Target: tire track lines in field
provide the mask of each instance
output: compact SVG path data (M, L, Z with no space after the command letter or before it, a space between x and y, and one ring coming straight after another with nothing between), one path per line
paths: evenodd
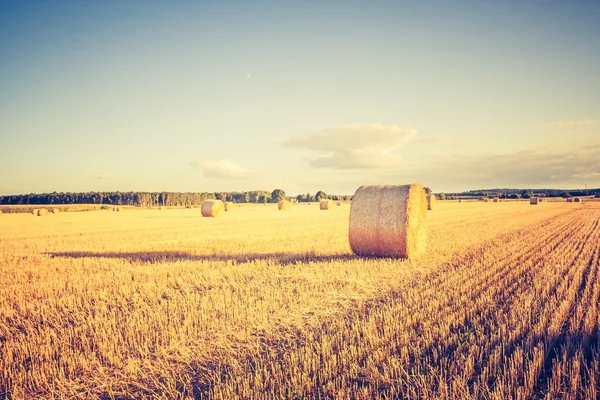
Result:
M393 340L417 336L424 333L419 331L425 321L430 328L437 324L438 333L448 332L451 328L447 321L459 316L467 300L461 300L465 295L460 289L453 298L445 299L439 307L435 308L420 321L409 318L411 313L418 313L428 298L432 299L438 297L445 289L452 290L462 280L465 267L455 266L455 270L435 278L424 285L418 285L408 290L412 293L421 293L417 300L412 302L402 293L394 293L381 305L374 306L371 310L367 309L336 324L323 326L321 333L315 333L313 343L332 342L331 349L338 353L345 343L350 343L349 350L351 362L347 365L339 365L331 370L330 376L319 376L319 372L309 367L309 373L315 385L327 385L337 373L343 373L345 368L352 368L352 362L357 361L364 366L367 359L357 354L367 346L371 352L389 348ZM540 240L538 235L528 227L515 235L506 235L505 240L498 243L496 247L502 247L514 240L521 240L525 243L538 236L537 242L532 240L534 245L521 250L505 258L509 261L503 263L500 271L492 271L495 279L489 279L485 264L480 266L481 270L473 274L474 285L480 289L476 296L480 296L484 287L496 294L501 288L497 285L503 274L510 273L515 261L521 259L523 255L544 248L548 251L560 244L577 225L570 224L570 217L563 217L558 220L546 221L540 225L544 227L550 226L554 229L543 229L547 234ZM405 317L407 322L396 327L400 337L385 338L393 333L384 325L386 314L380 312L384 308L388 311L395 307L400 309L398 313L400 318ZM310 358L316 354L330 351L325 349L313 348L315 349L300 349L300 355L288 357L277 354L279 360L284 359L289 363L295 360ZM369 330L369 320L379 332L375 335L384 338L381 344L368 342L377 338L368 338L368 332L361 331L361 327ZM428 348L435 348L435 338L430 335L429 339L430 343L414 343L419 349ZM512 272L513 286L518 287L520 274ZM394 351L406 351L407 343L401 342L400 346L393 346ZM225 379L224 385L230 387L236 377L230 376ZM413 351L412 357L405 354L405 358L416 360L420 357ZM267 364L272 367L275 363L264 360L263 369ZM213 386L207 393L218 394ZM553 234L557 228L564 235ZM341 332L351 337L339 337ZM317 356L322 362L324 354ZM442 287L434 287L438 282ZM269 379L265 375L260 380ZM328 334L334 337L327 338ZM459 303L454 304L457 299Z

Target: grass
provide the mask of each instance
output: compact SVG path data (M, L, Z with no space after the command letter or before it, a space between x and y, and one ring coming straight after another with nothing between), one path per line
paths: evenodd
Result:
M359 258L351 254L347 240L349 206L334 207L329 213L320 212L318 203L280 213L276 205L240 207L220 218L201 218L199 209L169 209L119 213L63 213L42 219L24 215L3 215L0 221L0 397L138 398L142 397L191 398L392 398L518 398L567 396L596 398L599 379L598 335L600 212L599 205L556 203L534 208L522 202L451 204L438 203L435 211L428 213L430 232L427 257L417 261Z

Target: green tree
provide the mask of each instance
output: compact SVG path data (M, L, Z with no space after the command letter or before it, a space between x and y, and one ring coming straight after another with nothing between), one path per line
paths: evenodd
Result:
M446 194L442 192L439 196L440 200L446 200Z
M521 195L521 197L525 199L529 198L534 197L534 195L532 191L530 190L524 190Z
M326 193L322 191L318 191L315 195L315 200L318 202L324 199L327 199L327 195Z
M286 198L286 192L280 189L275 189L271 194L271 201L274 203L278 203Z

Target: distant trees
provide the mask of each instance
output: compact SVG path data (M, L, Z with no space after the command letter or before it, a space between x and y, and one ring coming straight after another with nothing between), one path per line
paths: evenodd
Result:
M534 194L532 190L524 190L521 195L522 198L526 199L534 197Z
M281 189L276 189L271 192L263 190L243 192L120 192L109 192L59 193L27 194L0 196L0 204L11 205L62 204L104 204L112 206L122 205L126 206L153 207L163 206L174 207L198 206L208 199L218 199L240 203L257 203L278 202L286 197L286 193ZM309 193L296 195L297 202L309 202L329 198L336 200L348 200L351 196L343 195L327 195L324 191L320 191L314 196Z
M271 194L271 201L274 203L279 203L280 201L285 199L286 197L285 191L284 191L280 189L275 189Z
M446 200L446 194L442 192L441 194L440 192L439 198L440 196L440 200Z
M326 193L322 191L318 191L315 195L315 200L318 202L322 200L327 199L327 195Z

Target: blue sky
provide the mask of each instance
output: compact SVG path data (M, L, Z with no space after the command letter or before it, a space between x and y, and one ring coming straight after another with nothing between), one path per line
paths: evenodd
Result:
M290 194L321 191L350 194L361 184L421 182L438 192L491 187L600 187L600 1L578 1L276 2L141 2L0 1L0 194L63 191L223 191L283 188Z

